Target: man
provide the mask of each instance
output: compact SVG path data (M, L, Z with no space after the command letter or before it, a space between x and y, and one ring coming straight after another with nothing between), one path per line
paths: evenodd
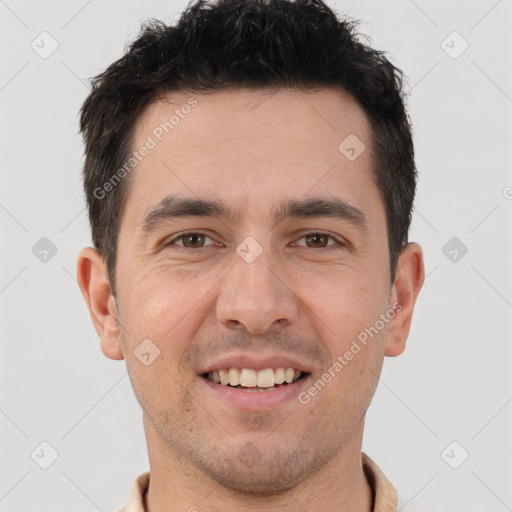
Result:
M339 19L321 0L221 0L214 3L200 0L189 6L175 27L151 20L123 57L94 79L91 92L81 110L81 127L85 141L84 181L94 245L81 251L76 268L79 282L106 357L125 360L134 391L141 406L151 469L134 481L126 512L205 511L224 510L394 512L398 493L377 465L361 451L365 414L376 388L384 357L403 353L424 272L421 247L407 240L416 182L412 136L402 96L400 72L380 53L359 42L353 24Z

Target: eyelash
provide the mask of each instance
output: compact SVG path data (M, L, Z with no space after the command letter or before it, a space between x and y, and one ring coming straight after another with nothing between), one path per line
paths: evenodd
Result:
M328 233L316 231L311 231L303 235L298 239L300 240L310 235L321 235L326 236L331 239L336 243L325 247L320 247L316 248L303 245L299 246L311 249L323 250L327 250L346 247L346 245L335 238L335 237ZM188 232L182 233L165 243L165 246L169 246L173 244L177 241L191 235L202 235L206 237L212 239L204 233L197 231L190 231ZM178 246L184 249L195 250L203 249L207 247L212 247L213 245L195 248L191 248L183 246Z

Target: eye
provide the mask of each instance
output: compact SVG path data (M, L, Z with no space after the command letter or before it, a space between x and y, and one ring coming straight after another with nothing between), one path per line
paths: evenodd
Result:
M306 242L305 246L312 248L326 248L330 247L334 245L341 245L341 246L345 245L338 241L332 236L328 234L320 232L311 232L303 236L300 240L304 239ZM335 243L328 244L329 238ZM295 244L298 245L305 245L303 244ZM307 245L311 243L313 245Z
M167 242L166 245L179 245L189 249L200 248L205 247L205 240L208 239L213 240L203 233L197 232L186 232L188 233L183 233L172 239ZM175 243L180 240L184 243ZM213 243L208 245L214 245Z

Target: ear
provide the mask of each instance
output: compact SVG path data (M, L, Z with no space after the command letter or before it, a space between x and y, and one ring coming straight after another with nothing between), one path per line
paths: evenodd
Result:
M388 330L388 337L385 347L385 355L393 357L401 354L405 349L406 341L409 333L413 311L416 299L423 284L425 276L422 249L418 244L413 242L408 244L401 252L397 265L396 277L393 286L391 296L391 307L396 304L395 311L395 315L389 323Z
M107 275L106 266L103 258L97 250L92 247L86 247L79 254L77 264L77 278L81 292L86 302L95 328L100 338L100 344L104 355L111 359L118 360L124 358L120 340L120 333L118 323L118 314L111 288Z

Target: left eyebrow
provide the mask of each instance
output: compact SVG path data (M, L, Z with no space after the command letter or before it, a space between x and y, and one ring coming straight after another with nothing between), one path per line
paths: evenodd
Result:
M166 222L181 217L216 217L234 222L240 219L243 211L230 209L221 200L210 200L173 196L167 196L146 214L140 226L143 233L148 234ZM352 224L364 234L369 232L369 222L363 211L338 198L312 198L304 200L285 200L276 208L271 208L271 217L276 224L288 218L320 218L324 217L342 220Z
M287 218L320 218L324 217L345 221L353 225L364 234L368 233L370 229L369 223L367 218L363 211L338 198L312 198L305 200L289 200L285 201L277 208L272 210L272 215L276 224Z

